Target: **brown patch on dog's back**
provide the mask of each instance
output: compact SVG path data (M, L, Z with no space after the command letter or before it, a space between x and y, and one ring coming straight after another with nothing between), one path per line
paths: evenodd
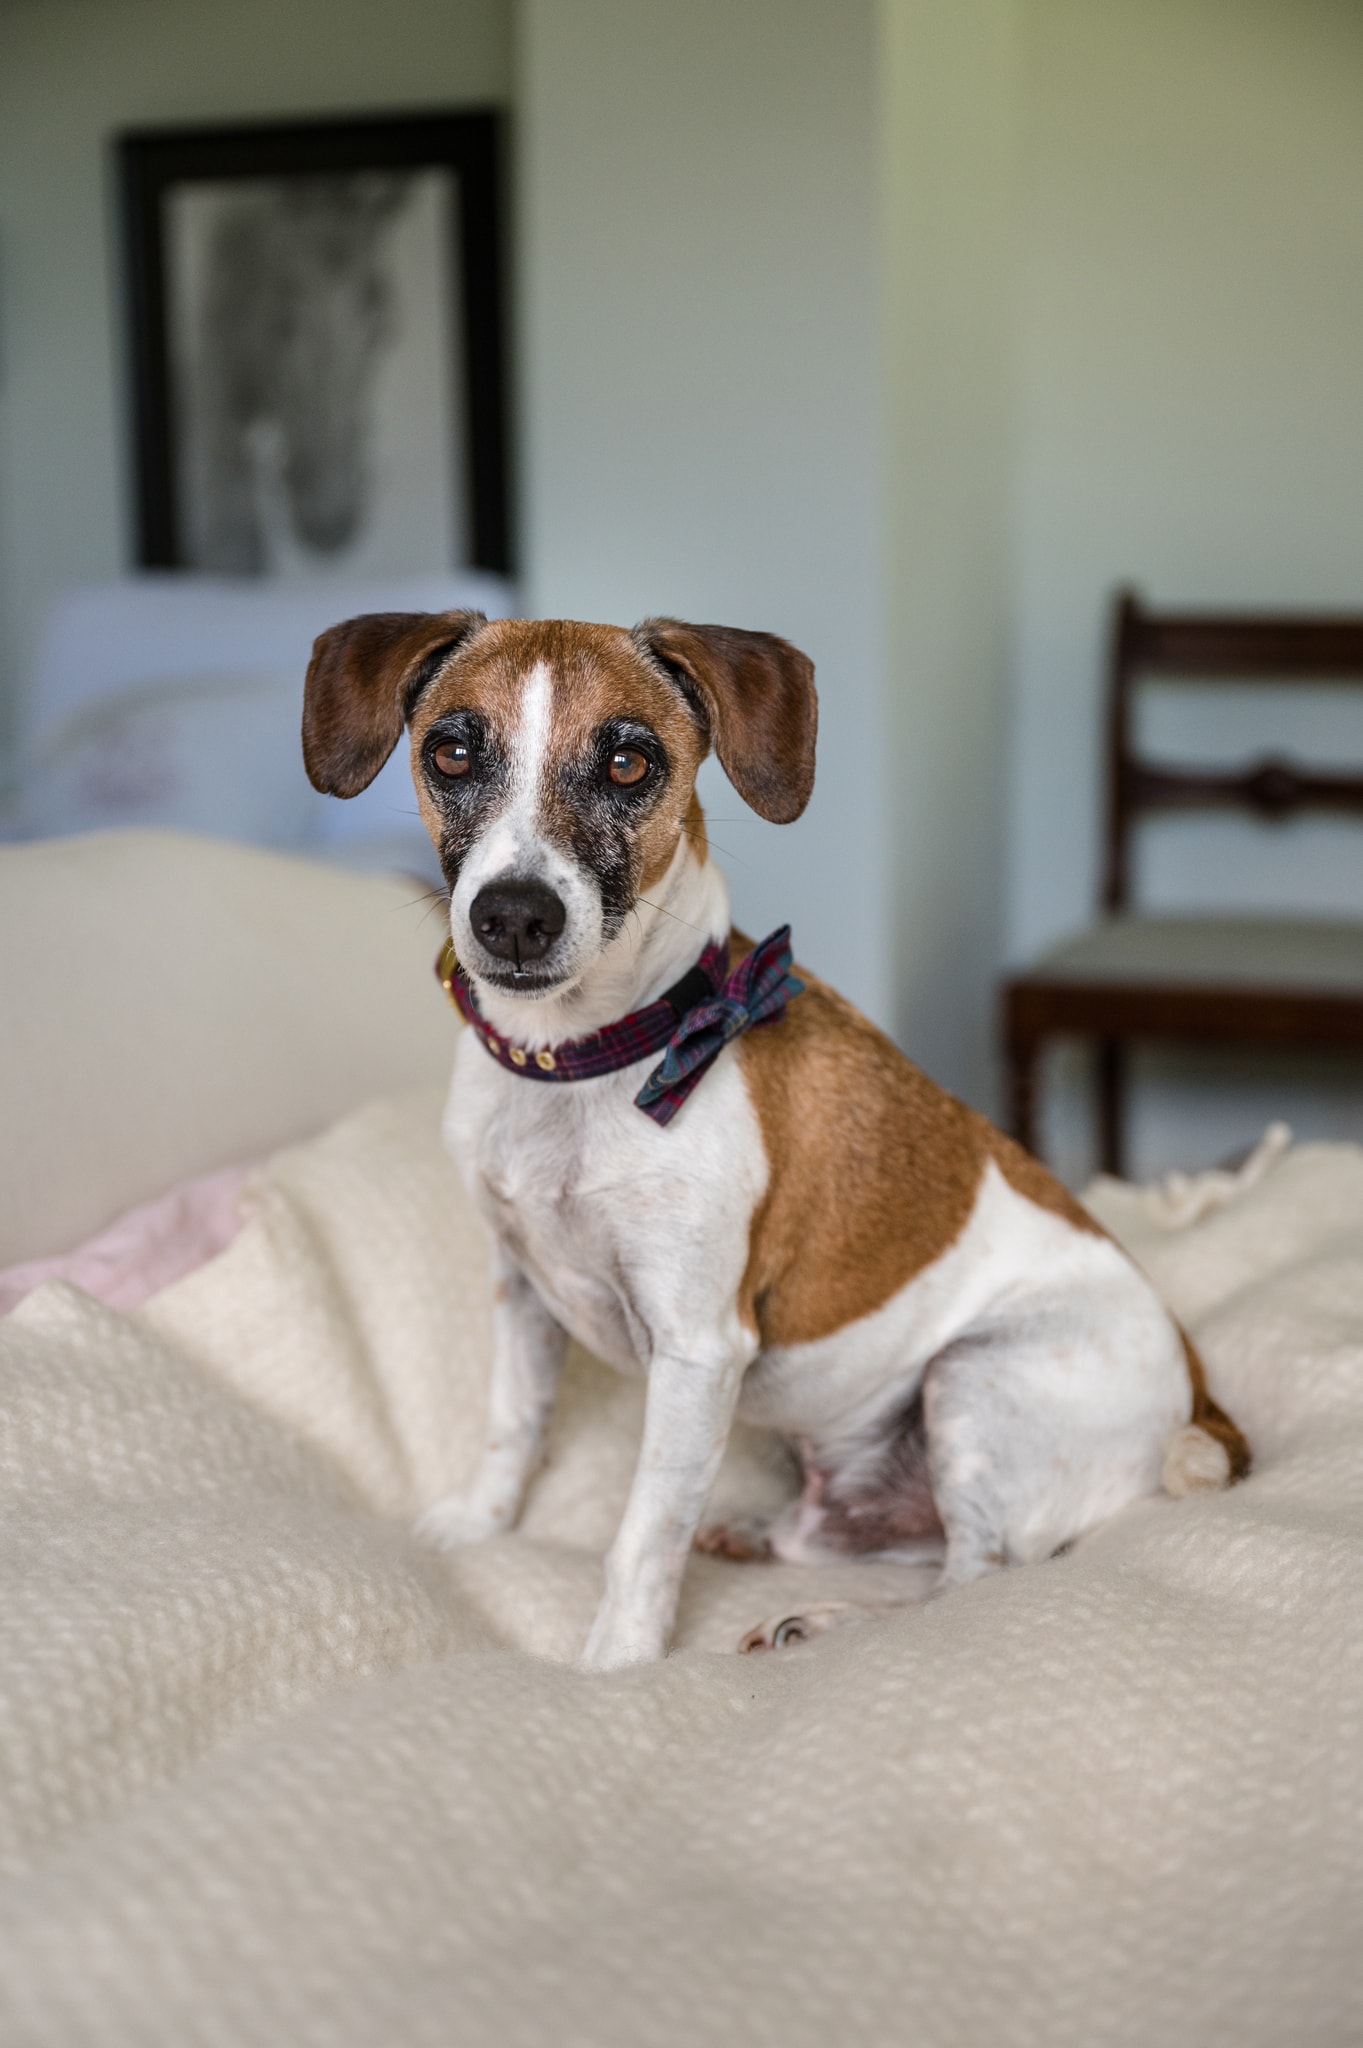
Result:
M768 1190L753 1219L739 1311L767 1349L815 1341L878 1309L957 1240L972 1213L984 1172L992 1160L1016 1193L1089 1235L1110 1236L1045 1167L983 1117L938 1087L845 1000L801 968L807 990L790 1004L780 1022L744 1033L735 1046L760 1123L769 1167ZM1202 1360L1178 1323L1192 1392L1191 1420L1226 1449L1232 1482L1248 1474L1252 1458L1244 1435L1208 1393ZM735 932L731 949L737 956L751 943Z
M971 1213L987 1154L981 1135L982 1119L933 1084L841 996L801 969L806 988L776 1024L748 1032L736 1042L743 1073L759 1117L770 1170L768 1190L754 1218L739 1307L766 1347L797 1344L825 1336L880 1306L957 1239Z
M778 1024L750 1031L737 1041L738 1056L760 1121L770 1169L768 1191L754 1218L740 1308L766 1347L814 1341L879 1308L958 1239L972 1213L986 1167L992 1158L1015 1191L1088 1233L1103 1235L1102 1229L1046 1169L977 1113L936 1085L837 993L800 968L806 987Z

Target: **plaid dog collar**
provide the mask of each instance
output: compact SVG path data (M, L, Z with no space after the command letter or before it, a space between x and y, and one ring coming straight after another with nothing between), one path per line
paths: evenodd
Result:
M662 1051L665 1055L635 1096L636 1105L661 1125L668 1123L728 1042L751 1027L777 1020L804 985L791 971L790 928L787 924L769 936L723 978L728 952L722 943L711 943L688 973L651 1004L592 1034L534 1053L496 1035L481 1014L472 988L447 940L436 963L436 974L451 1000L499 1064L527 1079L552 1083L577 1081L618 1071Z

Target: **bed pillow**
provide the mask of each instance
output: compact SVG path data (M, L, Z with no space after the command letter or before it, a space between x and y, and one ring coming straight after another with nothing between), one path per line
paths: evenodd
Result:
M186 675L122 689L116 697L84 707L43 740L25 773L21 817L26 832L44 836L135 824L189 830L284 848L307 848L321 837L324 801L308 784L301 753L302 674L297 668L270 672Z
M458 1026L431 973L444 925L438 904L411 880L353 876L309 860L175 832L105 832L0 849L0 928L5 934L4 972L0 976L0 1267L71 1250L129 1208L184 1180L304 1137L376 1092L445 1080Z

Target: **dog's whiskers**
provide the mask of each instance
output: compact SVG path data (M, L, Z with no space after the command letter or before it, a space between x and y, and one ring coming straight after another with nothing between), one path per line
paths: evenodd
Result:
M742 857L714 841L709 832L707 819L705 828L692 828L683 821L680 829L692 845L701 851L712 849L744 865L752 865Z
M654 902L650 899L640 897L636 899L636 904L642 904L660 914L670 917L675 921L698 933L701 928L690 921L679 916L662 905Z
M436 913L444 915L448 913L448 900L443 893L435 889L423 886L421 893L418 897L405 899L402 908L409 909L421 906L423 918Z

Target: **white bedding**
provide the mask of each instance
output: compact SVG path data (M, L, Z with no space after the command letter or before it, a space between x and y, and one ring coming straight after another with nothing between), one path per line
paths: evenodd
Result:
M572 1671L634 1456L641 1392L576 1354L548 1461L518 1534L447 1561L416 1546L407 1523L467 1465L480 1411L489 1329L480 1239L435 1136L439 1097L427 1090L378 1103L262 1170L228 1251L127 1316L60 1284L39 1288L0 1327L0 2040L18 2044L703 2043L1343 2043L1363 2029L1363 1151L1303 1146L1184 1227L1169 1227L1137 1194L1108 1185L1096 1198L1203 1342L1214 1388L1249 1432L1259 1462L1253 1482L1225 1496L1144 1504L1070 1553L775 1657L738 1659L731 1645L756 1619L850 1587L890 1599L923 1583L884 1565L811 1570L693 1560L674 1654L664 1665L590 1680ZM775 1495L790 1476L763 1438L737 1441L720 1485L731 1499Z

